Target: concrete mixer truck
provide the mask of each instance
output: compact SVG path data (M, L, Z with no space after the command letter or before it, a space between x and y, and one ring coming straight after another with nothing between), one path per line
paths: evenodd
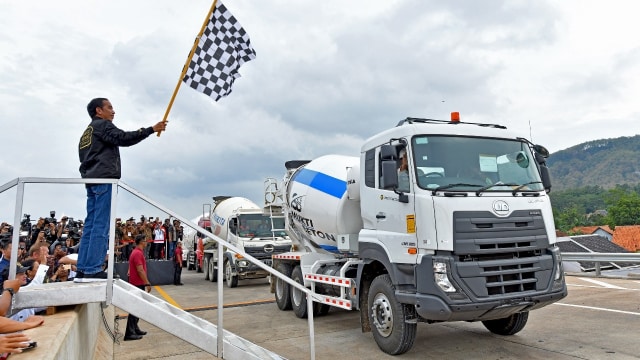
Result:
M511 336L524 328L530 311L553 303L567 295L548 192L552 187L546 162L547 150L509 132L501 125L460 122L458 114L452 113L452 121L412 118L404 119L396 126L370 138L362 145L360 157L328 155L309 161L287 161L285 178L278 182L277 193L264 197L283 207L287 231L293 244L291 252L274 255L272 267L313 291L313 309L308 309L305 293L276 278L272 279L271 287L279 310L291 310L302 319L311 311L316 315L326 314L331 307L360 311L362 332L371 331L380 350L393 355L402 354L413 347L418 322L432 323L455 321L481 322L492 333Z
M270 266L272 255L291 251L291 242L284 229L284 220L281 207L271 206L263 209L250 200L242 197L215 196L213 206L210 212L199 218L198 224L215 235L242 249L248 254ZM270 273L244 259L241 255L224 248L224 262L223 266L225 283L228 287L233 288L237 286L239 280L248 279L266 278ZM217 253L219 249L217 243L199 233L195 233L194 245L196 260L195 268L203 270L206 280L217 281L217 272L219 268Z

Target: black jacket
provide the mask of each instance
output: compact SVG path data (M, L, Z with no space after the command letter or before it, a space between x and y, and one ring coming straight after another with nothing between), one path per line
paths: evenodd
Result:
M126 132L117 128L111 121L98 118L93 119L80 138L79 147L79 157L81 164L79 168L82 178L110 178L121 179L121 167L119 147L135 145L146 138L154 132L152 127L142 128L136 131Z

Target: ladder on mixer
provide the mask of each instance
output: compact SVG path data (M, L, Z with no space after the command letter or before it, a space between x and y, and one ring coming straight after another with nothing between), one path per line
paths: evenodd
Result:
M284 219L285 217L282 211L282 199L279 192L277 179L271 178L267 178L264 183L265 193L265 206L263 210L265 215L269 215L271 224L271 230L273 238L276 238L276 232L280 233L285 231L285 228L276 228L274 221L274 219ZM278 212L273 212L276 208ZM284 221L282 223L284 226Z
M138 288L120 279L113 280L111 304L148 322L215 356L218 356L217 326L170 304L161 299ZM71 282L60 282L31 286L21 289L15 300L14 308L23 308L70 305L93 302L105 302L107 282L79 284ZM225 359L284 359L278 355L228 331L223 330L223 353Z

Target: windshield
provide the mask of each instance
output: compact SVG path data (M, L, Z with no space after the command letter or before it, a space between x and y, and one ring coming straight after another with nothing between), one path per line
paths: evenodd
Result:
M239 216L239 236L246 237L270 237L274 236L279 237L285 237L286 235L284 228L284 218L275 218L271 219L268 215L256 214L243 214ZM279 231L272 231L272 220L273 222L273 228Z
M412 139L415 172L417 176L418 187L429 190L468 191L494 192L499 191L539 191L543 188L532 153L526 143L515 140L438 135L440 136L417 136Z

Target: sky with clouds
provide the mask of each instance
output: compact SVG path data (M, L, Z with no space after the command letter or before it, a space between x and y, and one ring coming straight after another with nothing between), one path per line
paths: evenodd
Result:
M268 177L282 178L285 160L312 158L331 153L357 156L363 140L409 116L448 119L450 111L459 111L463 121L500 123L555 152L589 140L637 135L640 84L640 32L635 2L618 0L513 1L353 0L349 1L227 0L225 4L249 34L258 58L243 65L231 95L218 102L186 86L181 86L170 114L167 132L122 150L123 182L186 218L195 217L214 195L242 195L262 205L264 180ZM151 125L162 119L190 49L211 4L209 0L172 1L72 0L61 2L0 0L0 128L2 133L0 185L19 177L79 178L77 144L89 120L85 106L92 97L109 97L116 111L114 123L125 131ZM81 185L26 185L24 212L36 217L48 215L49 210L79 218L85 217L85 193ZM118 199L118 215L122 217L164 214L121 189ZM14 221L16 189L0 193L0 221Z

